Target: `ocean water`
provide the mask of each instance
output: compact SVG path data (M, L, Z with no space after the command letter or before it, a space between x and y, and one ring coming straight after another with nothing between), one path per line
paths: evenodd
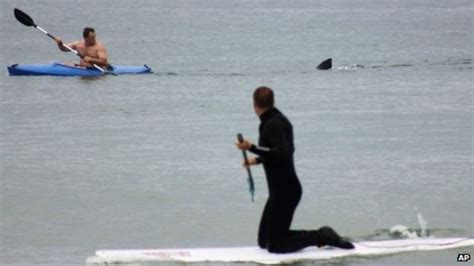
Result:
M305 192L294 219L293 228L310 229L328 225L356 241L395 238L389 230L398 224L407 227L410 234L444 237L473 236L473 110L474 4L470 1L352 1L346 0L324 1L158 1L144 0L124 1L16 1L0 1L0 58L4 70L0 77L0 258L1 265L85 265L85 259L99 249L124 249L255 245L258 223L267 194L262 168L252 168L256 185L256 201L251 204L240 152L233 147L237 132L254 141L258 140L258 119L253 112L251 94L256 87L266 85L274 88L277 106L291 119L295 131L296 167ZM75 62L74 55L60 52L51 40L38 31L18 23L13 16L13 8L19 8L31 16L40 27L66 40L80 39L83 26L96 27L98 38L106 44L111 62L115 64L147 64L156 72L152 75L108 76L93 79L46 77L9 77L5 66L16 63ZM359 258L325 263L337 265L387 265L398 264L455 265L458 253L474 253L472 248L408 254L377 258ZM333 70L320 72L314 68L326 58L333 58Z

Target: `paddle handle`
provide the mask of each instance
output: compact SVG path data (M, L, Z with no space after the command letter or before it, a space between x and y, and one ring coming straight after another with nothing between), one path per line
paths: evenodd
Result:
M247 165L248 163L248 158L245 150L242 150L244 160ZM237 136L239 143L243 143L244 140L242 134L239 133Z
M253 179L250 167L246 167L248 176L249 190L251 194L252 202L254 202L254 191L255 191ZM244 159L245 164L248 164L248 158L245 150L242 150L242 154ZM238 133L237 136L239 143L241 143L244 141L243 136L241 133Z

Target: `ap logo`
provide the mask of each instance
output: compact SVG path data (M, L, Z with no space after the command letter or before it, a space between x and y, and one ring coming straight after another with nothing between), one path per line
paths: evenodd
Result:
M467 254L458 254L457 259L458 262L467 262L471 259L471 255L466 253Z

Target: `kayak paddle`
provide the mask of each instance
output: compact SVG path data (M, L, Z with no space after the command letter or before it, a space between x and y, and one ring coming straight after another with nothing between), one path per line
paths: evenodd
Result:
M249 167L247 167L248 178L247 180L249 185L249 189L251 196L252 202L254 202L254 198L255 190L254 183L251 171ZM245 164L248 164L248 160L247 155L245 150L242 150L242 152ZM241 133L238 133L237 136L239 143L241 143L244 141L243 136Z
M28 15L22 11L16 8L14 10L14 15L17 20L24 25L29 27L32 26L45 34L51 38L51 39L56 40L56 38L52 35L34 23L33 19ZM84 56L82 55L77 51L73 49L69 46L68 45L63 43L62 45L82 59L84 59ZM106 71L102 68L95 64L93 64L94 67L104 73L106 73Z

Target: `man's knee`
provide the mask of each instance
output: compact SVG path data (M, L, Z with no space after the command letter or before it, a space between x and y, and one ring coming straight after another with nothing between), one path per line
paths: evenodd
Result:
M289 253L288 248L282 243L277 241L273 241L273 242L268 243L267 248L268 252L272 253L281 254L285 253Z
M269 251L267 252L278 254L286 253L283 250L276 245L269 245L267 249Z

